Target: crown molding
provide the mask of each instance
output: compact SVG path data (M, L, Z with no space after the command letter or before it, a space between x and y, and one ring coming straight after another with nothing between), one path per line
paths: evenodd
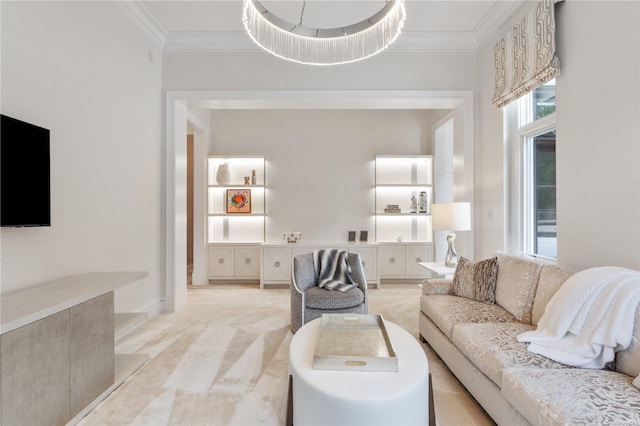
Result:
M515 1L500 1L496 2L489 12L473 31L476 37L476 49L481 49L489 41L493 39L495 35L499 33L504 25L514 17L528 2L523 0L519 0Z
M136 22L165 52L235 52L258 51L261 49L242 31L223 31L185 32L167 31L143 3L136 1L118 0L119 4ZM446 33L430 32L403 32L397 40L388 47L389 51L423 52L471 52L479 50L499 31L506 21L512 18L527 2L523 0L498 1L474 30L469 32Z
M168 31L164 28L151 12L141 2L122 0L118 0L118 3L122 8L152 39L159 47L163 48L164 46Z

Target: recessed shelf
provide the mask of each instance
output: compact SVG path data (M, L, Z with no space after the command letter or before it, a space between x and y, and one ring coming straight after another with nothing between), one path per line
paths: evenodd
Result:
M404 242L432 242L432 234L430 212L430 207L433 196L433 157L429 155L408 155L392 156L384 155L375 157L375 204L376 242L397 241L396 237L402 236ZM421 195L424 191L426 200L426 212L419 212ZM412 209L419 210L412 213Z
M207 244L214 244L219 242L232 243L263 242L265 233L265 209L266 201L265 158L261 156L229 156L213 155L208 157L207 170L207 204L206 208L207 226ZM227 190L236 191L247 190L251 192L247 197L250 202L250 212L229 211L227 196ZM221 184L217 182L216 175L219 167L224 163L228 164L229 184ZM244 180L247 176L250 180L255 170L255 183L249 184L244 184Z

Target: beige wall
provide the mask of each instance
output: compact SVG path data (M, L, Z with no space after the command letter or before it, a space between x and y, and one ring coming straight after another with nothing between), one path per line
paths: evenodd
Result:
M639 54L640 2L584 1L567 0L557 5L556 38L562 73L556 80L557 106L558 264L578 269L603 265L617 265L640 269L640 119L640 81ZM504 247L505 212L504 153L502 133L502 112L491 105L493 93L493 39L478 53L477 116L478 136L476 154L476 258L488 257ZM500 36L508 29L504 28L496 34Z
M229 53L211 52L178 53L169 51L163 55L163 85L166 90L370 90L473 90L475 85L475 53L465 53L383 52L365 61L331 67L317 67L298 64L282 60L262 51Z
M580 268L596 265L617 265L640 269L640 1L603 2L566 1L558 6L558 50L562 63L562 74L557 80L557 115L558 255L561 263L571 267Z
M161 51L117 2L2 2L1 31L2 113L51 129L51 228L3 228L0 232L2 254L1 261L1 284L3 293L65 276L92 271L119 270L146 270L150 277L116 292L116 309L127 311L157 308L164 294L162 247L161 164Z
M211 113L212 133L210 153L220 155L264 155L267 161L266 178L268 182L266 240L279 242L284 231L302 231L305 241L346 241L348 230L368 230L372 242L375 238L373 214L374 209L374 159L376 155L410 155L425 154L422 147L431 145L431 125L430 112L422 110L216 110Z

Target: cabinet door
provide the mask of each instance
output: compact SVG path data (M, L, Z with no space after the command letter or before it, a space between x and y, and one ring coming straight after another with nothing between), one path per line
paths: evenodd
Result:
M404 246L402 245L381 245L379 249L379 258L380 278L403 277L405 273Z
M350 248L349 251L360 254L362 264L365 275L366 280L369 282L376 282L376 284L378 280L377 273L377 263L376 248L368 247L359 247L357 248Z
M433 249L432 245L407 245L405 249L405 272L407 277L425 277L429 275L429 271L424 267L418 264L421 262L433 262Z
M291 250L288 248L273 248L265 247L262 251L263 255L262 260L262 277L263 281L283 281L290 282L291 272Z
M234 248L232 245L224 246L209 246L208 251L208 275L210 278L225 277L234 277Z
M260 275L260 248L256 246L235 246L235 276L243 278L252 278L259 279Z

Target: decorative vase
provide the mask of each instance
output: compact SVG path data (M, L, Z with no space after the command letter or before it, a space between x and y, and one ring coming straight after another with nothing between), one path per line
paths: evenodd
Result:
M217 171L216 176L216 182L220 185L228 185L230 182L230 174L229 167L228 163L224 162L224 163L220 164Z
M419 212L422 213L428 213L428 196L427 192L423 191L419 193Z
M410 211L412 213L417 213L417 200L414 194L411 198Z

